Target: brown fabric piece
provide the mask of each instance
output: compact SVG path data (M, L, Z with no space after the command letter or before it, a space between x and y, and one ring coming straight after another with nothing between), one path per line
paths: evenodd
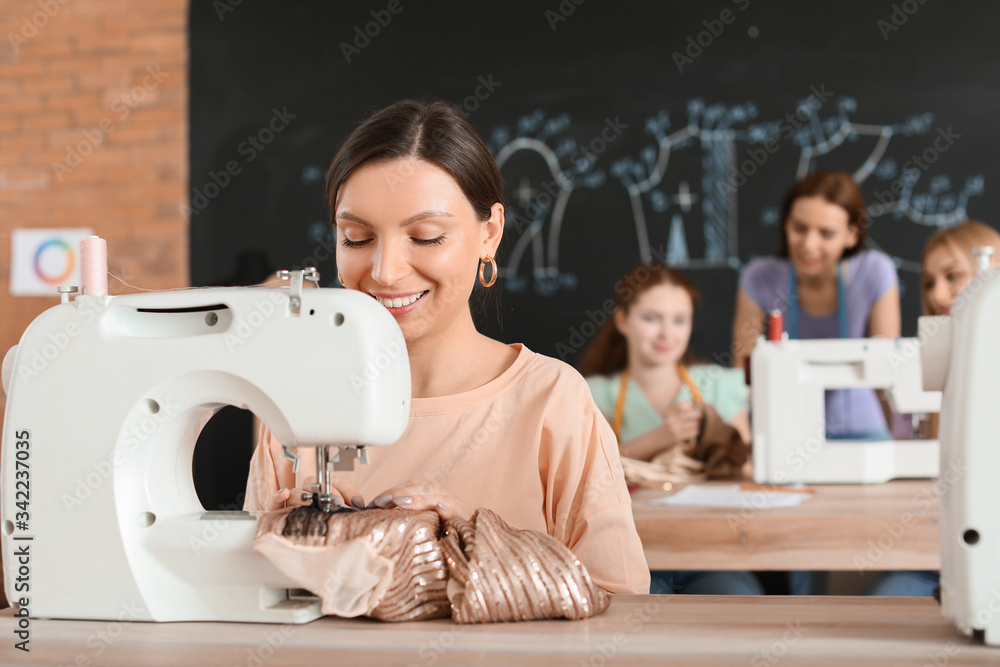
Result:
M566 618L572 620L584 619L604 611L610 603L610 595L593 583L586 569L565 546L548 535L537 531L513 529L494 513L485 509L478 509L470 521L454 519L447 522L443 542L450 573L449 593L452 603L452 619L458 623L481 623Z
M710 404L700 403L704 416L703 425L699 438L686 441L659 454L648 462L626 457L621 458L627 483L658 482L680 483L724 479L734 479L742 477L742 466L734 465L728 458L730 443L738 434L736 429L724 421Z
M732 478L740 476L742 466L737 466L728 460L730 447L733 439L739 437L738 432L734 427L723 421L714 408L710 404L702 403L704 418L702 430L697 441L685 443L682 448L687 449L686 453L693 458L702 462L704 473L707 479L719 479Z

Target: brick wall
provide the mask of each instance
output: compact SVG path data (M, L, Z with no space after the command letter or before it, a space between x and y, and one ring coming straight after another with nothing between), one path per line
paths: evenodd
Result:
M12 229L36 227L89 227L108 241L109 271L132 285L148 289L163 289L188 285L188 229L178 207L187 201L188 162L187 145L187 0L0 0L0 355L5 354L36 315L59 301L55 298L12 297L9 292ZM134 291L109 277L109 293L118 294Z

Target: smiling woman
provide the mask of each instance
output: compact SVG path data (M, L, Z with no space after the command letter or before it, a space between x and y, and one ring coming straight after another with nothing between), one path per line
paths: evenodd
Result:
M748 357L764 327L765 312L781 310L788 337L805 339L882 337L893 338L900 336L900 309L898 280L892 260L882 252L864 249L868 223L863 198L853 178L845 172L818 171L794 185L786 196L782 207L783 223L778 255L752 260L740 273L733 333L733 354L738 366ZM889 435L886 420L873 389L863 388L828 391L826 398L826 434L828 438L886 439Z
M335 222L338 242L337 261L343 286L370 294L386 306L396 318L412 351L419 352L425 344L473 345L501 353L493 356L496 363L509 366L510 349L484 336L469 338L464 334L474 330L468 304L480 260L487 263L495 254L503 232L504 210L499 200L490 206L484 219L476 212L454 178L445 169L423 159L408 157L388 162L373 162L361 167L339 188ZM414 396L472 388L483 382L475 376L497 370L473 367L445 369L436 367L424 377L433 384L414 387Z
M740 371L707 364L693 364L694 356L688 348L698 294L693 284L684 274L660 264L634 266L618 284L630 286L616 290L614 317L600 329L580 364L597 405L613 425L630 482L656 481L690 482L708 478L739 478L749 453L748 391ZM750 572L656 571L652 573L652 593L715 594L760 594L763 588Z
M469 302L477 278L488 289L496 270L494 258L504 230L503 184L498 168L482 140L456 109L443 103L402 101L374 114L351 134L332 162L327 181L327 194L337 238L337 264L342 285L375 298L395 317L405 338L410 365L413 397L408 428L396 445L369 451L369 464L332 480L340 504L436 511L443 519L470 517L477 508L487 507L513 527L547 532L575 553L599 586L611 592L647 593L650 574L636 533L614 434L598 410L582 377L567 364L533 353L521 344L506 345L476 331ZM246 504L247 510L273 510L297 504L315 472L305 460L297 475L270 432L264 428L251 465ZM481 267L487 263L493 272L488 279Z
M895 338L900 336L901 320L898 279L893 261L882 252L864 249L869 221L862 194L852 176L846 172L817 171L795 184L785 196L782 207L782 228L778 256L757 258L741 270L733 328L733 364L739 366L750 356L759 335L764 331L765 314L780 310L788 338L815 339L880 337ZM891 434L878 397L872 388L828 389L825 395L825 434L827 439L886 440ZM808 572L793 573L789 585L794 593L815 593L813 578Z

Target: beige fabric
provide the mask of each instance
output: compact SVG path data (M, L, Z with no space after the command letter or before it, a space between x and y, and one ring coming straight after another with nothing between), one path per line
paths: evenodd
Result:
M576 554L599 586L613 593L648 593L649 572L633 520L616 441L606 418L598 411L585 380L570 366L515 345L519 353L513 365L496 379L472 391L450 396L412 400L410 422L402 438L392 446L368 448L369 464L358 464L354 472L341 473L359 489L367 503L388 489L416 478L442 486L470 507L489 508L515 528L535 530L549 534ZM304 457L297 477L291 470L291 462L281 456L281 446L265 428L251 464L245 508L252 511L266 509L277 488L302 486L304 478L315 475L312 457Z
M254 548L300 586L321 598L323 613L347 617L367 615L380 620L393 621L426 620L450 615L445 589L447 584L447 564L438 538L441 531L439 516L434 512L411 512L375 509L355 512L326 513L306 506L264 513L259 519Z
M378 555L365 541L357 540L333 546L305 547L274 533L266 533L255 539L254 550L268 558L279 570L303 588L312 592L321 599L323 614L354 617L371 613L385 594L392 577L394 563Z

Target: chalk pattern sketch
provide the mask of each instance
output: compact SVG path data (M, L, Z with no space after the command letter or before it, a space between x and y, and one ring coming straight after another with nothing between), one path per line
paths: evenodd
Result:
M629 196L641 261L648 262L653 260L643 197L648 194L653 211L663 211L666 207L665 195L659 188L674 152L696 145L702 150L702 193L700 197L705 246L704 259L690 259L683 233L683 220L680 214L672 215L667 260L671 265L695 268L735 266L737 261L737 228L736 189L726 187L736 168L736 141L749 139L749 129L736 129L734 125L753 119L759 114L752 102L727 108L722 105L705 106L700 99L688 103L688 124L669 135L670 115L664 111L646 121L645 130L656 139L656 145L643 148L638 159L626 158L616 161L612 167L612 173L626 189ZM694 195L685 191L686 197L678 202L683 212L689 212ZM688 185L685 180L676 197L680 198Z
M535 187L528 178L520 177L513 191L520 213L511 210L507 212L507 233L513 232L517 237L505 267L500 268L506 288L513 292L522 292L528 287L528 277L518 273L518 268L526 254L530 252L534 289L543 295L555 295L560 288L573 290L576 286L576 275L559 269L559 241L567 203L574 189L601 187L606 181L606 173L595 168L597 155L582 151L573 137L563 136L570 126L569 113L547 118L542 110L518 118L515 136L507 126L496 127L490 134L489 142L501 171L516 154L527 154L541 160L544 179ZM547 253L543 232L547 221L548 225ZM562 165L575 156L566 167Z
M956 192L951 176L925 173L929 165L911 166L887 154L893 138L928 134L933 128L933 114L916 114L897 123L884 125L856 123L850 117L858 108L854 98L840 97L831 116L821 117L821 108L806 99L797 104L795 127L782 120L758 120L759 110L752 101L730 106L693 99L687 104L685 125L671 131L671 115L665 110L646 120L644 130L655 142L640 149L638 155L613 160L609 172L627 192L640 260L660 259L681 269L739 268L742 264L738 246L738 196L741 183L763 166L746 159L746 147L780 144L789 140L799 151L796 172L786 182L796 181L814 170L818 159L865 137L875 140L872 148L853 172L855 179L887 194L867 207L871 220L884 216L942 229L966 220L969 197L984 194L984 178L980 175L969 176ZM568 201L576 189L605 187L608 175L599 166L600 154L580 149L569 132L572 121L567 113L548 118L540 109L519 119L515 133L505 126L494 128L489 142L501 170L515 154L529 152L545 163L546 180L535 186L527 178L505 176L522 213L506 231L517 237L500 276L509 290L522 293L530 286L540 294L550 296L576 287L576 275L560 266L558 249ZM700 150L701 174L680 179L676 193L665 192L662 187L673 156L689 150ZM650 240L650 221L666 218L668 239L665 256L653 258ZM690 216L700 216L704 250L702 256L691 256L685 232L685 220ZM777 225L778 208L766 207L760 211L760 222ZM895 257L898 268L919 271L918 263ZM521 271L530 250L530 274ZM918 183L926 176L926 191L917 192ZM700 192L691 191L691 183L700 183Z

